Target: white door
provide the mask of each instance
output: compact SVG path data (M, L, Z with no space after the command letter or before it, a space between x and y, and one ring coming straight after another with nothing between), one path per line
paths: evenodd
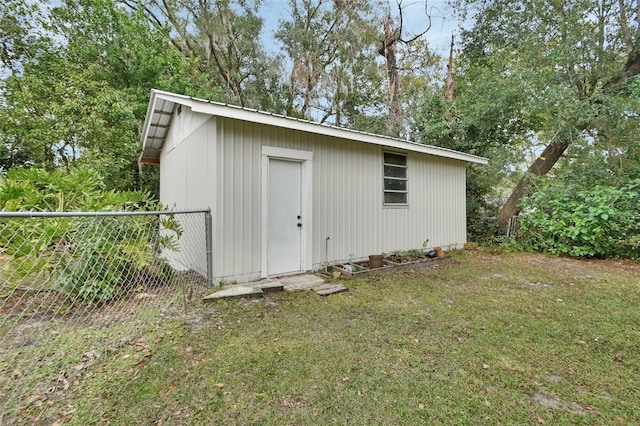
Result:
M268 177L267 238L267 269L268 275L275 275L292 272L296 272L301 270L302 227L305 219L301 217L301 188L302 162L291 161L269 158Z

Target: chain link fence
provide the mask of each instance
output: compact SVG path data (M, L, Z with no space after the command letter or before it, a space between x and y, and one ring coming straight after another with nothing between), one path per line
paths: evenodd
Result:
M46 416L47 407L57 398L64 397L77 376L122 345L143 343L146 333L165 319L184 315L212 284L211 251L211 214L205 210L181 212L80 213L0 213L0 370L2 374L0 378L0 425L35 423L51 424L54 419Z
M520 215L512 216L509 220L506 228L501 228L495 216L486 216L467 214L467 239L472 242L479 243L488 243L503 242L516 239L520 227Z

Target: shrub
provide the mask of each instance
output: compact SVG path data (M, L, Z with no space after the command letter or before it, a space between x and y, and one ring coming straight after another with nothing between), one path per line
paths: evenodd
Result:
M162 249L176 250L175 236L182 234L178 222L169 216L162 218L155 216L3 219L0 228L0 250L9 256L9 264L4 266L11 271L9 275L15 285L29 275L34 275L69 294L75 295L87 302L103 302L113 299L134 280L153 273L154 267L162 272L164 265L157 265ZM49 172L36 169L12 169L0 181L0 209L7 211L127 211L162 210L149 194L131 191L125 192L104 191L102 178L90 170L77 170L67 173L60 171ZM174 230L173 234L161 233L160 229Z
M555 255L565 254L578 257L619 258L627 258L636 259L640 258L640 215L638 211L638 203L640 199L640 178L619 187L599 186L589 189L573 192L556 188L547 188L523 199L522 206L526 213L521 215L519 241L527 249L546 252Z

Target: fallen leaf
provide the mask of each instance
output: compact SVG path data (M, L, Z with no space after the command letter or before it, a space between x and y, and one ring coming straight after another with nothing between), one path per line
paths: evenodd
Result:
M224 383L218 383L217 382L216 387L221 388L225 387L227 385Z
M422 410L425 408L424 404L420 403L418 406L419 409Z
M542 418L541 417L537 417L537 422L540 424L545 424L545 420Z

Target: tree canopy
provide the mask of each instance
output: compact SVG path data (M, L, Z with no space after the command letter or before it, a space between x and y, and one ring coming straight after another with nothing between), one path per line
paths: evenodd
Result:
M466 87L473 95L470 108L464 108L468 118L473 107L482 117L482 126L491 140L529 151L536 157L528 168L528 174L545 176L560 160L564 169L591 167L596 173L626 178L628 173L637 174L637 162L633 164L640 135L638 111L639 104L637 75L640 70L640 11L637 1L621 0L573 1L527 0L523 1L466 1L460 7L473 7L477 11L474 26L463 34L463 57L466 77L471 77ZM527 179L524 175L499 213L498 219L504 227L508 218L516 213L520 199L525 193Z

